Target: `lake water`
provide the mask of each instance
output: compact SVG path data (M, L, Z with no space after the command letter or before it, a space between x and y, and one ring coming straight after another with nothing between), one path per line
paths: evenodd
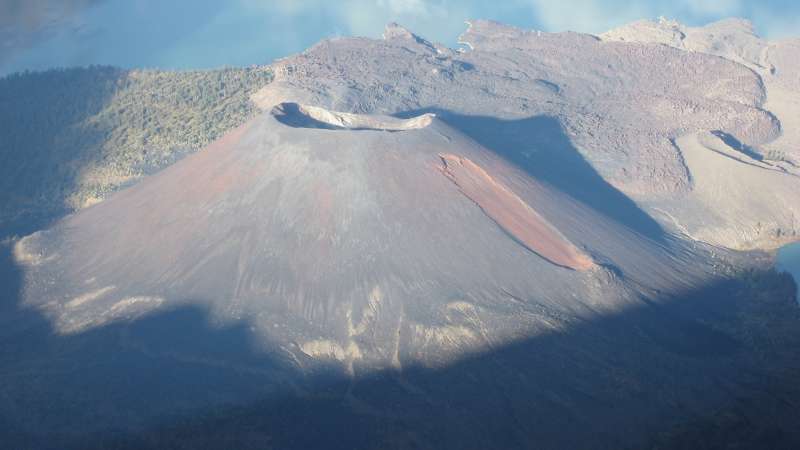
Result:
M785 246L779 250L777 258L777 265L778 269L789 273L794 277L796 284L800 285L800 242ZM800 303L800 290L797 296L798 303Z

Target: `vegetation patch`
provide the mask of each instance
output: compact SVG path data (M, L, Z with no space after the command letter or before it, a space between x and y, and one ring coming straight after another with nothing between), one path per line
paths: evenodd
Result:
M238 126L258 112L249 98L253 92L271 81L272 75L267 67L230 68L200 71L123 70L111 67L93 66L88 68L62 69L14 74L0 79L0 222L0 230L11 222L25 221L26 216L76 210L100 201L111 192L167 165L179 158L203 147L228 130Z

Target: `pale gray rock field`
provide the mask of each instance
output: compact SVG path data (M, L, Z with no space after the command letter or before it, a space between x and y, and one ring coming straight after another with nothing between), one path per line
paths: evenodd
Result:
M637 22L601 35L528 31L486 21L471 21L457 50L429 42L392 23L382 39L335 38L272 64L275 79L252 97L263 112L204 149L144 180L13 244L13 266L4 274L20 308L0 321L3 354L0 395L0 434L23 448L105 447L138 448L186 445L190 448L670 448L690 442L714 445L800 442L790 414L800 400L794 376L800 374L800 319L790 278L771 272L772 249L800 238L800 40L770 42L757 37L746 22L729 20L694 29L663 20Z
M746 20L730 19L695 28L662 19L657 22L641 21L604 33L601 38L608 41L661 44L690 52L715 55L749 68L760 81L761 101L758 106L771 115L778 126L778 134L764 142L749 142L732 132L727 136L717 133L717 139L707 135L699 141L699 147L721 154L727 154L743 164L735 164L711 156L709 152L685 147L698 145L696 140L684 135L675 140L677 148L682 154L690 152L696 154L697 166L690 168L699 184L716 185L715 181L704 179L702 172L715 176L729 177L729 183L715 187L716 195L709 199L709 187L694 188L688 199L691 204L699 201L707 206L702 208L717 217L701 219L707 224L697 225L700 210L683 212L673 206L668 208L674 224L705 241L734 248L761 248L780 245L797 239L800 218L797 181L800 174L800 51L800 38L772 42L759 38ZM659 214L659 204L646 202ZM781 172L789 176L775 175ZM732 183L738 186L730 190Z
M262 108L281 101L296 101L344 111L401 115L410 111L440 110L454 116L488 116L505 122L540 116L551 117L559 122L580 156L607 182L639 204L672 231L680 231L695 218L692 211L669 211L665 217L660 201L692 196L693 176L675 142L683 136L704 131L725 133L740 154L743 148L778 169L797 176L800 159L798 133L798 64L790 55L798 55L798 41L770 43L756 37L747 23L733 19L691 31L672 23L638 22L598 37L574 33L545 33L522 30L487 21L474 21L460 39L468 50L456 52L427 42L403 30L390 26L383 41L353 38L324 41L302 54L275 63L276 80L254 96ZM771 193L764 192L765 198L751 197L782 219L754 214L726 227L733 228L724 236L711 241L732 248L753 248L772 241L774 246L785 242L781 237L797 235L800 203L772 205ZM531 127L519 127L503 137L505 150L530 159L539 133ZM711 212L730 217L724 205L711 205ZM751 199L731 198L733 204Z

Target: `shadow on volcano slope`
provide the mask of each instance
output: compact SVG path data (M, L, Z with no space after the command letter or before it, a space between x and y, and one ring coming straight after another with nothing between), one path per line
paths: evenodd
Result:
M118 87L127 77L127 71L110 67L94 66L86 68L62 69L12 75L0 79L0 123L4 124L0 132L0 239L10 235L23 236L47 226L68 212L65 205L52 201L75 187L81 168L75 163L96 156L92 154L108 136L109 131L101 124L87 125L88 120L108 106ZM59 186L62 191L53 191L54 186Z
M487 116L468 116L434 108L405 112L397 116L404 118L413 117L423 113L432 113L488 149L493 151L540 181L547 183L613 220L628 227L645 236L656 241L663 241L665 233L659 224L625 195L605 181L573 145L557 118L542 115L516 120L505 120Z
M353 379L326 370L304 373L284 358L261 350L246 321L222 328L211 326L205 310L185 307L66 336L56 334L42 316L15 306L20 273L6 259L3 269L3 327L0 333L0 441L10 448L243 448L482 448L643 448L647 442L658 448L795 448L800 439L792 414L800 401L796 376L800 376L798 312L792 301L794 288L789 277L768 272L722 281L676 297L643 301L641 306L499 347L438 369L416 367L360 375Z

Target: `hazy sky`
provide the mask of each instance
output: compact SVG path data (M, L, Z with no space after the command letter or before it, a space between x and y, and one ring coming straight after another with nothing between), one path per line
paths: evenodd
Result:
M664 16L695 25L730 16L746 17L754 22L760 34L772 38L800 35L800 0L650 0L646 1L616 0L237 0L0 0L0 74L21 70L94 64L107 64L126 67L197 68L266 63L276 58L300 51L322 38L343 35L380 36L386 22L396 21L428 39L454 46L457 37L464 29L464 19L487 18L519 26L550 31L572 30L595 33L641 18Z

